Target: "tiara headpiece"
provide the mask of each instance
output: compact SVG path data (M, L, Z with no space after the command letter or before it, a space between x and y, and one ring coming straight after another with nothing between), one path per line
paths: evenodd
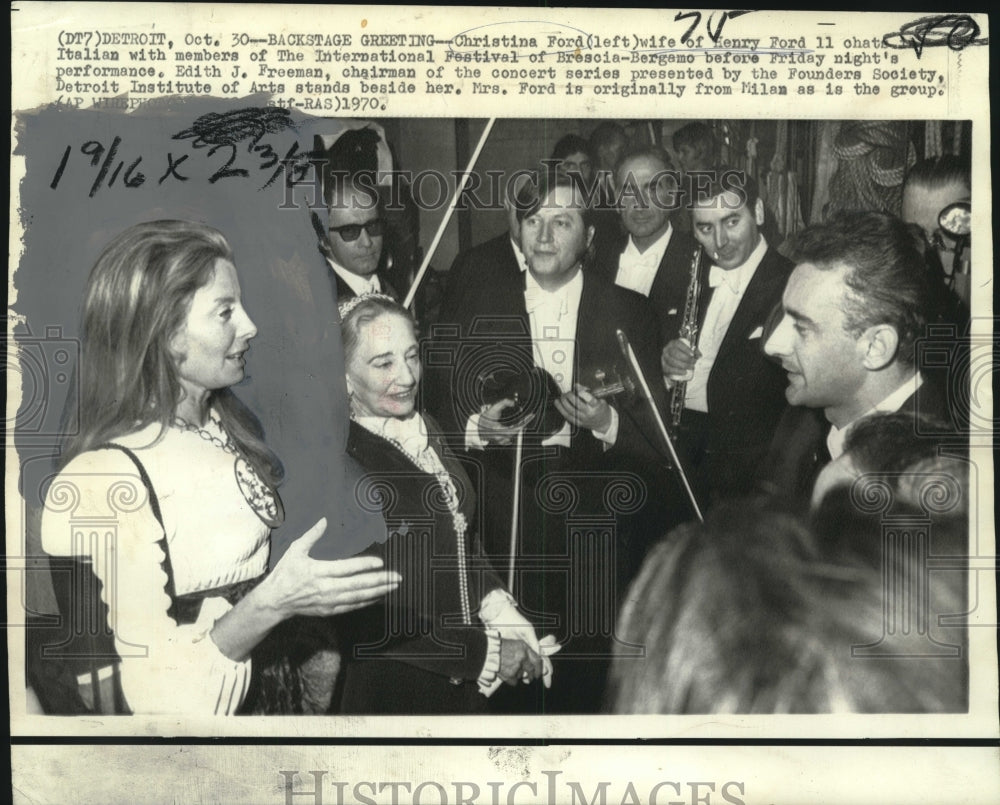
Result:
M379 300L391 302L395 302L394 298L388 295L377 292L369 292L352 297L338 304L338 312L342 323L352 311L362 303L372 300Z

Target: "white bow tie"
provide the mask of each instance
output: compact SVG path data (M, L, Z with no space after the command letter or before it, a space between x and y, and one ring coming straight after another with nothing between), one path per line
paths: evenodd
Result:
M650 250L643 253L623 252L620 259L620 267L631 268L650 268L658 266L659 258Z
M739 276L737 271L731 270L727 270L715 265L711 265L709 275L709 285L712 289L723 285L734 294L739 293Z
M525 292L525 304L528 314L543 310L547 311L557 320L568 312L568 306L565 294L549 293L538 287L526 287Z

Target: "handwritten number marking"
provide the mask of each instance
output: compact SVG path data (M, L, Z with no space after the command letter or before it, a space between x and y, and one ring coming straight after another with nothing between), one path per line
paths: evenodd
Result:
M66 167L71 150L71 146L67 145L62 158L50 186L51 189L56 189Z
M210 157L221 148L230 148L230 155L225 165L215 172L209 179L209 183L213 184L221 178L236 177L247 177L249 174L247 170L240 168L230 169L236 158L238 148L233 144L213 146L206 154Z

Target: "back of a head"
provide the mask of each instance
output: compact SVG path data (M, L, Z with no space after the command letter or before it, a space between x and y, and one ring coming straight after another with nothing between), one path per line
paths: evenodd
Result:
M796 678L795 668L811 666L809 589L802 580L815 551L810 532L795 518L758 502L711 509L704 525L690 523L676 530L651 552L626 601L617 633L624 642L645 646L644 658L616 657L612 674L615 712L671 714L781 712L811 705L814 695L812 677Z
M844 452L852 457L853 463L860 473L900 473L917 464L937 458L945 446L954 440L948 438L945 423L925 415L921 415L912 411L900 411L891 413L880 413L862 418L849 429L844 442Z
M644 646L645 657L616 656L612 670L612 706L619 713L706 714L960 711L966 705L962 663L939 658L855 656L857 647L877 644L885 631L885 571L914 583L922 571L905 555L886 559L870 545L870 534L846 529L839 540L820 543L802 521L764 501L733 501L710 511L704 525L684 525L651 552L627 599L617 633L623 641ZM961 613L961 585L950 579L932 589L935 612Z

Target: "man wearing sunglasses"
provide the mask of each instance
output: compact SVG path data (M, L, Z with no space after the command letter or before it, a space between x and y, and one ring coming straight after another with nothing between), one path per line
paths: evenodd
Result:
M383 236L385 229L378 195L374 188L352 178L336 177L327 185L328 225L324 253L335 278L338 301L371 292L380 292L399 298L382 274Z

